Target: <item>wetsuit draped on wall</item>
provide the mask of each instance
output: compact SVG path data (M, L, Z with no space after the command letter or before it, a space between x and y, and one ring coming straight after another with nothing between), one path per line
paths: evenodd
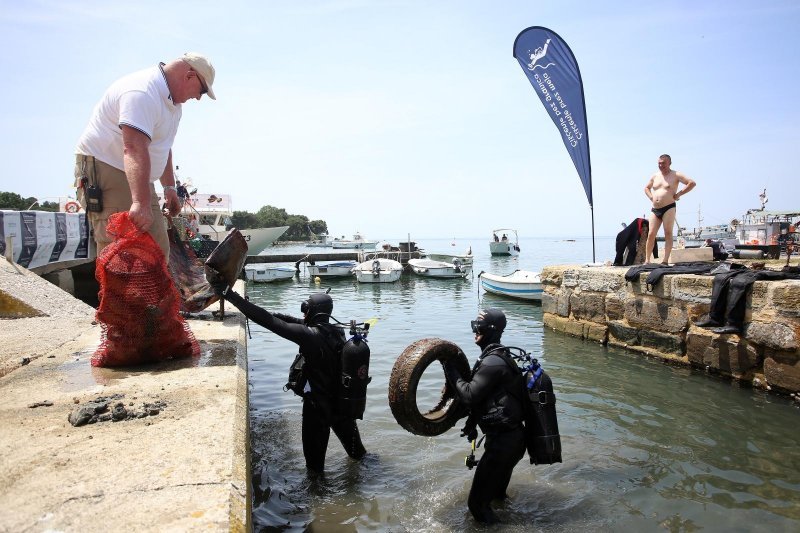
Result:
M636 262L637 250L639 244L640 238L644 238L643 233L644 229L649 229L649 222L643 218L636 218L621 231L618 234L616 238L616 254L613 265L618 266L627 266L632 265ZM653 252L653 256L658 259L658 246L655 242Z
M642 272L649 272L646 281L649 290L660 281L664 275L685 274L715 274L708 318L695 323L701 327L725 326L716 333L733 333L742 331L744 323L747 290L757 281L793 279L800 279L800 267L784 267L781 271L769 270L754 270L737 263L695 262L668 266L650 264L634 266L625 273L625 280L631 282L636 281Z
M715 275L712 292L709 316L708 320L696 324L704 327L725 325L725 329L742 331L746 309L746 297L747 291L756 281L794 279L800 279L800 270L791 267L782 271L762 270L754 270L743 268L720 273ZM735 331L724 331L729 333Z
M664 275L689 274L706 274L721 266L715 262L689 262L672 265L652 264L637 265L631 268L626 272L625 277L626 281L631 282L638 280L639 276L642 272L649 272L646 282L648 289L659 282Z

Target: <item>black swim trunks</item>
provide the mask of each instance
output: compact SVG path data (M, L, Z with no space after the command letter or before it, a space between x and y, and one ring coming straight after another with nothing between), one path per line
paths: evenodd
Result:
M671 209L676 207L676 203L674 202L670 204L659 208L655 208L655 207L651 210L660 220L663 219L664 214Z

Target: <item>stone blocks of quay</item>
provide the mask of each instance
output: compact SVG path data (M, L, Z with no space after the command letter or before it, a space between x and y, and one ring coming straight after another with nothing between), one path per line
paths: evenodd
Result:
M629 267L583 267L571 265L545 267L541 274L543 293L542 304L545 326L580 338L647 354L671 362L692 366L778 392L791 394L800 392L800 280L756 281L747 293L745 323L741 334L716 334L710 329L699 328L693 324L709 312L713 280L713 276L681 274L664 276L650 291L646 284L647 273L640 274L640 280L629 283L624 277Z

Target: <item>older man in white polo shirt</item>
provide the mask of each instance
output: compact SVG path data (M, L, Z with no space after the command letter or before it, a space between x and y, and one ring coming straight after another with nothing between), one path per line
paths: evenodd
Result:
M79 200L89 214L98 253L113 240L106 233L107 220L112 213L128 211L134 224L141 229L150 233L169 259L169 241L154 184L158 180L163 187L166 204L171 214L178 214L180 206L175 187L172 159L172 148L182 113L182 104L191 99L200 100L204 94L216 100L212 87L216 71L207 57L196 53L187 53L180 58L123 77L109 87L97 105L77 145L75 174Z

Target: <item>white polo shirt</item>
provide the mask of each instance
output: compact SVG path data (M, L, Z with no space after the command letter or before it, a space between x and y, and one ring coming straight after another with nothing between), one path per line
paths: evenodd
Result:
M151 182L157 181L164 172L182 114L182 106L172 102L164 73L159 65L128 75L114 82L107 90L95 108L88 124L80 138L76 150L77 154L90 155L124 172L122 131L121 126L125 125L136 129L147 135L150 140L149 150L151 165Z

